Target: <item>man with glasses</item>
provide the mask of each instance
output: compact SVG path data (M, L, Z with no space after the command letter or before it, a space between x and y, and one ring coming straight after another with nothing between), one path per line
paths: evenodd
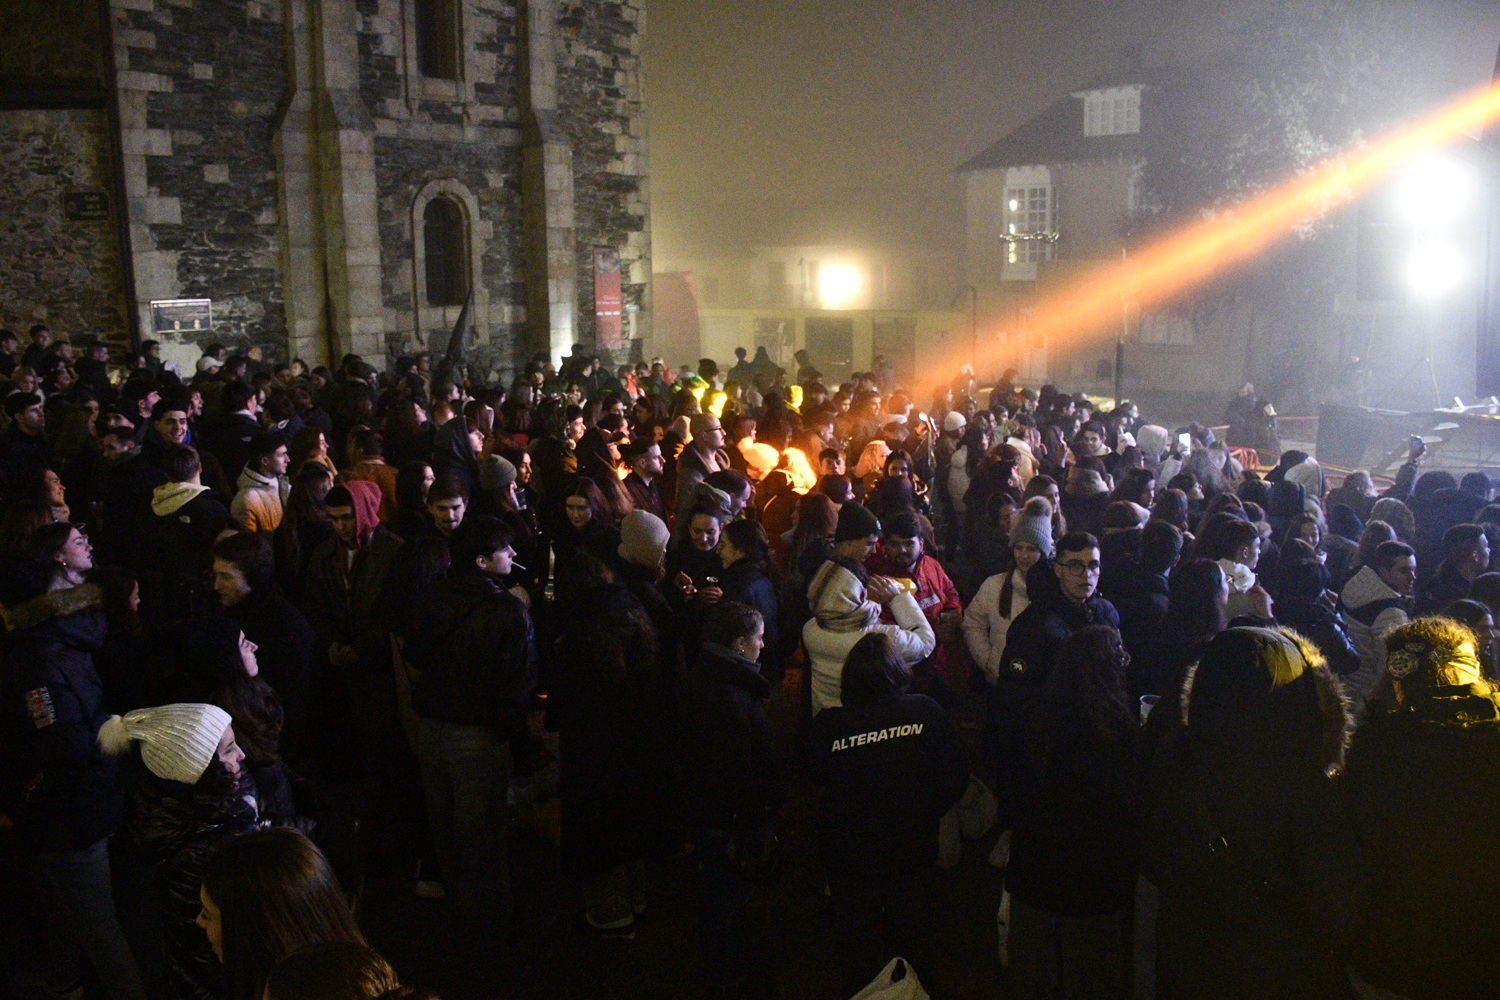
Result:
M1033 706L1044 691L1054 663L1067 639L1077 630L1089 625L1104 625L1119 630L1119 614L1110 602L1096 595L1101 569L1100 545L1093 535L1083 532L1069 532L1056 543L1056 560L1049 571L1040 563L1028 575L1032 603L1010 625L996 683L990 694L991 721L1000 738L997 750L1000 787L995 790L1001 802L1016 801L1026 750L1026 735Z

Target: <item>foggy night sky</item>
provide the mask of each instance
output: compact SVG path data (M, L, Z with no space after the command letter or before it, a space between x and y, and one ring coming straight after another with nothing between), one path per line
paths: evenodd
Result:
M1128 47L1141 46L1145 66L1200 66L1213 59L1225 24L1259 0L656 0L649 0L646 27L646 95L649 120L654 258L660 264L691 255L741 254L757 243L883 243L927 247L956 261L963 246L962 184L955 167L1071 90L1123 64ZM1413 8L1415 31L1390 41L1410 53L1413 69L1446 94L1468 90L1490 79L1500 39L1500 6L1490 0L1363 0Z

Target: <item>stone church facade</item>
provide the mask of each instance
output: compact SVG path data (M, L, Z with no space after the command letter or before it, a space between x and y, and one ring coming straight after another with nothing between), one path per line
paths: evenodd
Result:
M620 260L621 341L608 321L598 342L624 357L648 334L650 262L646 127L640 56L644 0L57 0L45 5L20 4L29 45L0 42L0 211L21 223L0 230L0 323L20 330L41 319L64 335L101 334L118 343L160 338L166 354L190 360L208 339L320 364L354 352L377 364L402 353L443 347L467 303L478 362L503 375L540 350L559 359L576 342L595 344L595 259ZM151 302L211 299L213 331L162 333Z

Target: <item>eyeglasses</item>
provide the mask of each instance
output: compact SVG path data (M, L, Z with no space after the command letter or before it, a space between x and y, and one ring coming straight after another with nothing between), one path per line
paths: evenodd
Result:
M1084 562L1068 561L1055 564L1071 575L1096 574L1100 572L1101 563L1097 561Z

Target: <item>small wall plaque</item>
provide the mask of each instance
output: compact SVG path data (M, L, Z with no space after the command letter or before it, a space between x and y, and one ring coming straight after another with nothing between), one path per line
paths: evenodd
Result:
M80 191L63 193L62 200L65 218L70 221L101 221L108 220L110 216L109 199L107 193L99 191Z

